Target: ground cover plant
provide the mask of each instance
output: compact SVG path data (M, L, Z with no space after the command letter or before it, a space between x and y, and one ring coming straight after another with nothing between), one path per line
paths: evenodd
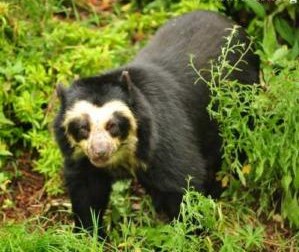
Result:
M197 251L201 249L212 251L296 251L299 247L299 194L299 57L298 5L292 1L277 1L270 4L254 1L158 1L125 1L31 0L1 1L0 5L0 196L2 221L0 231L0 247L5 251L139 251ZM51 132L51 123L58 104L54 90L57 83L67 84L75 78L94 74L120 65L128 61L158 27L170 18L197 9L207 9L221 12L229 15L247 28L248 33L255 37L251 46L261 59L261 83L252 87L245 87L227 79L225 72L229 72L232 66L226 65L226 52L233 50L241 56L246 49L241 44L231 45L229 36L220 58L211 63L209 71L214 77L208 84L212 90L212 100L209 109L211 116L218 120L224 140L224 164L218 177L226 191L217 203L188 188L181 209L181 220L167 225L156 216L149 199L137 185L130 181L115 184L108 213L105 220L109 236L106 240L98 242L95 238L82 234L72 235L69 218L69 206L65 200L60 173L61 167L61 158ZM248 156L244 163L240 162L240 153ZM199 78L204 78L197 68ZM215 85L220 80L221 86Z

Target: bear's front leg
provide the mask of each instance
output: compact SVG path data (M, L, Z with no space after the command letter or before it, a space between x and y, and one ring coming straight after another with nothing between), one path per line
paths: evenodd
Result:
M98 236L103 236L102 218L105 210L107 206L111 189L111 177L104 172L96 170L93 171L87 170L76 173L66 174L65 175L66 184L71 201L72 205L72 210L74 215L75 227L75 232L79 232L83 228L92 234L94 231L98 231ZM95 227L98 230L94 230Z

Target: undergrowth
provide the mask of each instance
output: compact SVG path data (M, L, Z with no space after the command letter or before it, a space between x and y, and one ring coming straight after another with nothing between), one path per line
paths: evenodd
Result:
M218 59L211 62L211 81L202 76L205 70L195 70L199 76L199 79L209 86L211 91L211 101L208 108L211 117L217 120L223 140L224 160L222 170L218 175L225 187L229 184L229 189L224 193L233 195L239 200L243 200L248 203L256 201L258 196L259 203L256 207L259 213L269 213L273 214L279 212L277 208L281 209L282 216L288 219L291 225L299 227L299 127L299 89L298 82L299 62L296 60L288 62L283 69L278 70L273 68L272 73L274 77L270 77L265 86L253 85L243 85L229 79L230 73L238 68L238 64L243 61L244 54L250 49L250 44L246 49L244 44L232 42L238 31L235 26L230 35L226 38L226 42ZM240 54L239 59L233 66L229 64L228 57L231 53ZM240 163L240 155L244 151L248 160L244 164ZM234 173L238 174L238 179L235 179Z
M185 195L181 206L180 221L176 220L169 224L161 223L156 217L150 204L143 204L137 212L131 209L128 213L123 213L122 220L115 223L115 227L110 231L109 238L97 242L96 236L92 237L85 233L73 234L70 226L52 226L46 230L38 228L40 222L47 222L47 219L37 220L17 225L6 224L0 231L0 246L3 251L119 251L197 251L201 250L210 251L255 251L260 250L265 247L265 229L255 220L254 215L249 209L243 208L238 211L230 211L237 206L221 202L216 203L211 199L203 196L191 188L189 188ZM124 208L128 209L126 205L129 201L128 186L125 191L122 184L118 183L122 189L122 193L126 193L122 204L118 204L119 209ZM295 236L289 243L284 245L286 249L290 249L296 245ZM238 223L234 222L238 218ZM149 214L149 210L153 215Z
M215 202L190 188L186 192L181 205L180 220L175 220L168 224L159 221L147 197L142 201L138 209L132 209L132 196L130 190L129 183L116 183L112 197L121 200L116 203L112 202L112 211L117 211L122 213L113 224L114 228L110 228L112 212L108 213L105 218L106 230L110 232L108 238L97 240L97 236L90 236L83 229L81 233L73 234L71 226L59 224L49 227L47 218L35 218L21 224L5 224L0 230L0 245L1 251L32 251L36 252L43 251L134 251L217 251L225 252L230 251L295 251L299 245L298 234L286 240L280 233L274 233L272 239L267 238L267 231L265 226L257 220L255 212L244 206L231 202ZM41 228L41 226L48 226L48 228Z

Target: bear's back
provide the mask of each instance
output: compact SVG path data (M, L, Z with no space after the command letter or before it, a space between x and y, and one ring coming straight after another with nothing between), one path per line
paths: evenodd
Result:
M163 26L158 31L145 48L143 48L135 58L134 62L141 64L144 62L151 63L162 68L175 76L180 83L193 84L198 77L190 65L191 55L194 55L194 64L197 69L208 68L210 60L215 59L221 54L221 48L225 42L225 37L231 33L230 29L235 25L232 21L218 13L210 11L195 11L171 20ZM256 74L258 66L258 60L253 55L249 54L244 59L251 63L257 62L253 64L249 64L244 70L243 75L236 74L236 78L245 83L251 83L257 81L258 77ZM237 41L249 43L243 30L239 28Z

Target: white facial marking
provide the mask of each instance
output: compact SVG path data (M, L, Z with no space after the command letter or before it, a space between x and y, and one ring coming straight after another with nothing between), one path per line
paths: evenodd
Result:
M99 107L86 101L80 101L76 103L71 109L67 111L66 115L66 119L63 124L65 126L73 119L79 117L84 114L88 114L92 122L91 125L92 127L96 127L95 129L91 128L91 131L104 129L106 124L112 117L114 112L122 112L126 116L127 116L131 123L132 130L136 130L137 125L136 124L135 119L131 111L127 106L127 105L120 101L116 100L104 104L103 106Z
M92 163L96 166L101 167L107 165L116 165L120 162L128 163L128 167L130 163L134 162L135 158L135 153L137 141L137 123L135 118L131 111L126 104L118 100L114 100L106 103L100 107L83 100L75 103L73 107L66 112L65 119L63 123L63 126L67 127L70 121L76 118L81 117L85 114L89 115L90 121L90 131L89 138L82 140L77 144L69 135L68 137L71 144L76 147L77 152L78 154L79 147L90 159L89 147L92 141L91 140L93 136L99 132L107 131L105 128L108 121L113 118L113 112L120 112L129 119L130 123L130 131L128 137L124 140L126 143L126 148L117 150L121 143L120 143L119 139L111 137L110 141L115 151L107 162L108 163Z

